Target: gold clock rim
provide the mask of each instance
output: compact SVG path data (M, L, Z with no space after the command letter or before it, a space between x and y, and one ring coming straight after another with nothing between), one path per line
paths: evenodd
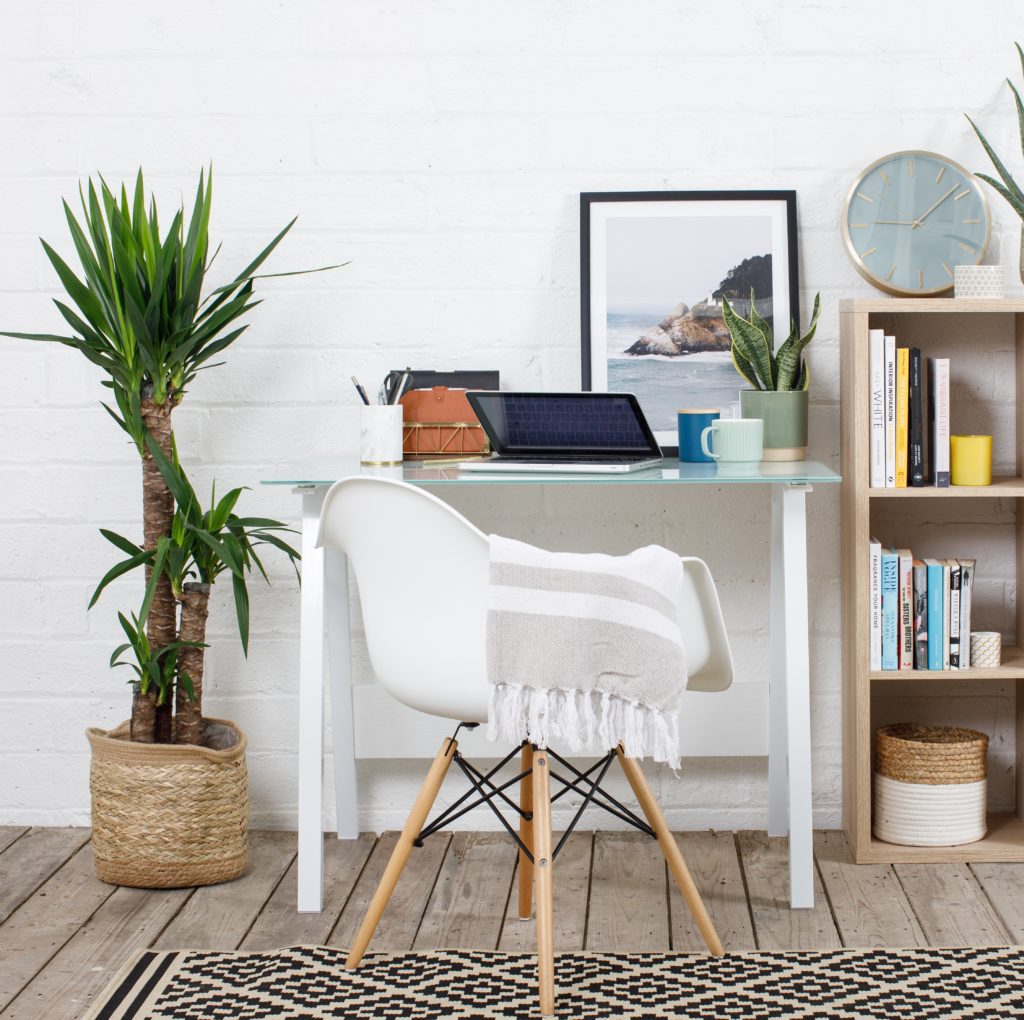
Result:
M894 286L873 274L864 263L855 249L849 231L849 207L858 187L869 174L884 163L900 157L930 157L951 166L964 175L980 198L986 224L985 237L974 265L979 265L985 256L991 239L992 219L987 198L977 177L956 161L944 155L926 150L900 150L880 157L862 170L855 178L848 191L843 204L842 231L844 246L857 272L874 287L891 296L904 297L934 297L949 293L954 287L953 281L944 287L928 289L910 289Z

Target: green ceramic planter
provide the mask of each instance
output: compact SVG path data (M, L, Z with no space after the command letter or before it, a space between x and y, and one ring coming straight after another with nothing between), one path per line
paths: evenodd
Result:
M741 389L740 394L741 415L745 418L761 418L764 423L764 445L763 460L768 461L799 461L805 458L807 444L808 422L808 394L807 390L778 392Z

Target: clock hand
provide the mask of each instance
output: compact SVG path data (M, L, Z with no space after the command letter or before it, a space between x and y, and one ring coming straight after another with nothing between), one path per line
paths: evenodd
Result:
M913 226L915 229L922 224L925 218L954 193L959 185L955 185L920 216L915 220Z
M873 221L877 224L894 225L906 225L913 226L919 221L907 221L885 220L879 220L881 219Z

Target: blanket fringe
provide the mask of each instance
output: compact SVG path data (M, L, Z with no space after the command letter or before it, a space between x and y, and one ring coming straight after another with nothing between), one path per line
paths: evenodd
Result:
M533 688L521 685L499 684L491 688L488 729L488 739L510 743L528 740L541 748L556 743L566 746L574 752L594 745L609 751L621 744L628 757L640 759L647 757L679 770L678 713L650 708L604 692Z

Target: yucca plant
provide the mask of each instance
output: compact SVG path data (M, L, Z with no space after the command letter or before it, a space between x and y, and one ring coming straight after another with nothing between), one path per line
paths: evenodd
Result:
M269 584L269 578L257 550L261 545L276 548L288 556L298 576L299 553L279 536L297 532L278 521L266 518L238 516L234 511L244 488L234 488L218 500L214 482L208 509L204 511L191 483L177 461L168 460L151 439L150 452L177 505L169 535L160 537L155 550L145 550L125 537L101 528L103 536L128 556L104 575L92 597L90 608L112 580L143 564L153 567L143 611L153 596L156 577L165 576L181 612L177 635L181 649L177 662L180 679L174 697L174 743L200 744L202 737L202 705L207 623L212 585L225 571L231 575L237 625L244 653L248 652L249 628L249 599L246 581L255 567Z
M989 175L980 173L976 175L996 190L1010 205L1019 217L1024 221L1024 192L1014 179L1008 169L989 143L971 116L966 117L990 159L1001 180L997 180ZM1007 84L1014 97L1017 113L1022 155L1024 155L1024 104L1018 89L1008 77ZM1015 43L1021 65L1022 75L1024 75L1024 50L1019 43Z
M130 621L123 613L118 613L119 622L128 640L115 649L110 658L110 667L127 666L136 674L134 683L161 705L171 702L176 687L190 690L192 683L191 678L180 668L179 657L186 651L201 650L196 642L177 640L157 648L150 644L145 631L145 608L138 617L132 613ZM121 656L128 650L132 650L134 661L122 661Z
M156 551L159 540L171 533L174 499L150 451L156 447L168 460L173 457L172 414L192 380L247 329L239 320L260 302L253 298L253 281L262 277L256 273L296 221L289 222L238 275L204 295L208 271L218 251L210 252L209 228L212 200L212 168L208 176L201 172L190 217L180 207L165 234L161 234L155 199L147 200L142 172L138 173L131 198L124 184L117 195L101 177L80 190L81 223L65 200L64 211L82 272L79 277L44 239L42 246L74 307L58 299L54 302L71 331L69 335L5 332L10 337L63 344L77 350L106 374L103 384L113 391L113 405L103 405L131 438L141 458L143 470L143 551ZM177 608L169 578L143 557L149 583L156 578L146 625L148 639L154 651L173 642L177 635ZM131 719L131 739L144 742L171 740L171 708L140 683L136 686Z
M778 391L806 390L809 385L809 369L801 354L815 334L820 312L820 294L816 294L810 326L802 337L793 322L789 336L776 351L772 326L756 311L755 292L751 290L749 319L742 318L723 296L723 316L731 338L731 355L733 364L737 371L755 390Z

